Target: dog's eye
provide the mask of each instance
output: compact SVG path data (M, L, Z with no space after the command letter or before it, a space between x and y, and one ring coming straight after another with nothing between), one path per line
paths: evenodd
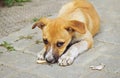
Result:
M44 44L48 44L48 40L47 39L43 39Z
M57 47L59 47L63 46L64 42L57 42L56 46L57 44Z

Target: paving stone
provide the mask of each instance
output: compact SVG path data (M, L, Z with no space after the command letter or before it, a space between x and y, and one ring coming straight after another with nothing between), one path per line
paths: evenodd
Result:
M1 39L0 40L0 44L4 42L5 40L6 42L12 44L10 43L14 43L15 40L20 39L18 37L14 36L10 37L5 37Z
M42 50L44 46L43 43L39 43L41 44L33 44L25 49L24 50L25 53L33 53L31 54L38 55L36 54Z
M60 75L62 75L63 76L63 78L66 78L69 77L69 76L66 75L70 75L71 77L70 78L81 78L82 75L86 74L86 72L89 73L89 68L88 67L86 67L86 65L83 66L84 65L76 64L74 63L72 65L69 66L66 66L66 67L62 67L61 66L59 67ZM65 77L64 77L64 75L62 75L62 72L64 71ZM70 74L68 74L66 72L69 72ZM58 69L58 67L54 69ZM55 66L54 67L55 67ZM71 75L70 74L71 74ZM61 77L61 76L60 76Z
M9 66L20 69L21 70L25 70L30 68L35 64L36 64L35 60L36 60L35 56L28 54L27 54L20 52L7 52L1 55L0 56L0 62Z
M3 52L7 52L7 49L3 47L0 46L0 54L5 53Z
M100 32L99 30L100 34L102 32L115 31L117 30L117 32L120 32L119 27L120 29L119 24L118 22L118 24L114 23L110 23L103 21L102 22L102 23L100 27ZM99 33L98 32L98 34L99 34Z
M119 37L120 33L120 32L114 31L111 31L107 32L100 33L94 38L96 39L104 42L113 43L119 45L120 43L120 37L119 39L120 35Z
M0 41L0 43L4 43L2 42L5 41L9 43L13 43L12 44L16 50L21 50L25 49L25 48L30 46L30 45L35 43L37 40L41 40L41 30L37 28L34 30L33 31L30 27L26 27L26 28L19 31L20 32L16 32L12 34L11 34L7 37L2 38ZM27 40L27 36L28 37L30 36L33 38L31 39L28 38ZM23 38L21 38L22 36ZM25 37L25 38L24 38L24 37Z
M86 75L79 78L119 78L120 76L119 74L108 73L106 72L97 71L93 70L94 71L88 74L86 72Z
M40 34L40 29L38 28L32 29L32 25L34 24L29 24L31 25L27 25L30 27L26 27L17 32L10 35L11 36L12 35L16 35L20 36L23 35L21 36L33 35L37 33L38 31Z
M108 46L108 45L104 46L101 46L99 49L100 53L102 53L102 55L106 55L110 56L114 58L120 58L120 46L113 45L109 46L111 45ZM106 51L105 49L106 46Z
M109 56L104 55L102 56L101 56L95 59L87 65L88 67L92 65L98 65L102 63L105 64L105 68L101 71L104 71L110 73L116 74L116 70L118 74L118 71L117 70L119 69L120 63L118 58L112 58Z
M91 2L93 2L96 7L97 9L98 7L98 11L101 18L101 27L100 25L101 30L99 34L94 38L96 38L101 41L112 43L116 44L120 44L120 39L119 38L120 32L119 34L120 30L119 31L120 28L119 23L120 15L119 17L119 12L118 8L115 7L120 7L118 4L117 6L118 0L115 1L111 0L108 2L108 0L107 0L104 2L106 5L100 3L103 3L103 1L93 1L91 0ZM116 4L113 6L109 6L109 9L108 6L105 6L110 4ZM99 10L102 9L103 9L104 7L104 10Z
M17 59L13 59L17 57L16 53L13 54L13 52L7 52L0 55L0 62L10 64L11 64Z
M2 28L0 30L0 38L2 38L2 36L8 35L8 34L16 31L22 28L23 28L28 25L29 26L31 26L27 24L31 23L31 20L33 23L33 18L36 18L34 17L38 18L42 16L47 16L52 15L57 12L58 12L61 6L62 5L68 1L71 1L69 0L64 0L60 1L52 0L47 1L43 0L39 1L40 0L35 0L31 2L29 2L24 4L24 6L13 6L9 8L8 7L0 8L0 22L1 20L0 26L2 26ZM58 6L54 7L55 6L54 4L50 4L50 3L54 3Z
M62 78L60 77L65 78L77 78L82 74L75 72L73 71L75 70L69 70L71 71L65 70L64 69L62 70L55 71L54 75L53 73L50 73L50 75L51 75L55 78ZM54 68L54 70L55 70L55 69Z
M46 77L45 76L45 75L38 76L28 72L16 72L18 73L14 73L6 77L7 78L48 78Z
M110 44L105 43L104 46L102 46L98 47L94 53L95 53L94 55L96 56L96 51L97 52L100 53L100 57L99 55L96 59L94 59L86 64L86 67L88 64L88 67L92 65L103 63L106 64L106 70L105 71L114 73L119 72L119 65L120 67L119 61L120 57L119 56L119 52L120 54L119 49L120 47L116 45ZM89 58L90 60L92 59L90 58ZM89 54L88 56L90 56Z
M50 64L52 65L46 64L35 64L32 69L31 67L28 71L34 74L38 75L42 74L46 74L46 75L50 77L48 78L62 78L60 77L65 78L70 78L68 77L72 78L75 77L73 78L78 78L82 76L83 73L84 75L86 71L87 72L89 69L89 67L87 67L84 65L82 65L74 63L72 65L64 67L60 66L56 63L57 64Z
M53 69L52 66L49 66L44 64L42 65L42 64L36 64L35 67L27 71L31 72L32 73L37 75L45 75L45 77L54 78L53 76L50 75L49 73L54 72L54 71ZM50 69L51 68L51 69ZM50 71L51 70L51 71Z
M94 49L91 49L81 54L76 58L74 63L80 65L84 66L85 65L92 61L102 55L97 51L97 48L92 48Z
M9 75L13 73L17 72L17 70L8 66L4 65L5 64L0 63L0 78L4 78Z
M101 54L102 55L107 55L112 57L119 58L120 52L120 46L118 45L107 43L103 43L105 44L97 48L95 52L97 52Z
M106 24L109 24L108 27L110 24L116 24L116 23L119 23L120 16L119 16L119 9L115 7L120 7L119 5L117 5L119 1L119 0L115 0L114 2L113 0L107 0L103 2L103 1L94 1L94 0L90 0L95 5L95 8L97 8L97 10L101 18L101 20L103 24L103 21L106 22ZM114 4L114 6L112 5L109 6L109 4ZM103 4L104 2L105 4ZM108 5L108 6L105 5ZM109 6L109 7L108 6ZM114 27L114 26L113 26Z
M92 49L95 48L99 47L104 45L104 42L99 41L95 39L94 40L94 41Z
M2 43L4 41L11 43L15 43L18 39L18 42L21 36L23 37L32 36L33 36L33 40L36 39L40 39L41 38L41 34L39 33L41 33L40 29L36 28L37 29L32 30L31 25L32 27L32 24L28 25L31 27L25 27L25 28L20 30L20 31L12 33L13 34L8 35L8 36L1 39L0 38L0 43ZM37 36L36 37L36 35L37 35Z
M49 65L42 64L44 65L38 64L37 66L32 69L29 70L30 72L38 75L42 74L46 74L46 76L48 76L50 78L74 78L72 77L77 78L80 76L80 72L79 75L76 71L75 73L73 67L71 70L68 66L68 68L66 67L62 67L57 64ZM72 66L71 65L71 67L72 67Z
M117 69L115 72L115 73L120 75L120 69Z
M22 50L22 51L27 47L32 46L30 45L34 44L34 41L32 40L21 40L13 44L14 48L17 50Z

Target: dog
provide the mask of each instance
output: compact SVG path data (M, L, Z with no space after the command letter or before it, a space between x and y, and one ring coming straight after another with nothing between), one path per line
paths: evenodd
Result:
M32 28L33 30L35 27L39 27L42 31L43 37L43 41L45 45L43 49L38 55L38 60L45 60L49 63L52 64L57 62L60 66L67 66L72 64L77 56L82 53L91 48L92 48L93 44L93 37L99 32L100 24L100 19L95 9L91 3L89 1L85 0L74 0L64 5L59 12L58 16L55 18L46 18L44 17L42 18L33 25Z

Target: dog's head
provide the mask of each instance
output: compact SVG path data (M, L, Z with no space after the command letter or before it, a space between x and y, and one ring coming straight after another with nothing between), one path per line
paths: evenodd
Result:
M78 33L84 34L85 32L85 27L83 23L78 21L74 20L69 21L61 18L54 19L42 18L40 20L33 25L32 29L36 28L34 27L40 27L38 28L42 29L43 37L43 41L45 45L45 49L46 49L44 56L47 62L51 63L55 63L58 59L66 50L68 46L71 42L73 37L75 34L75 32L80 32Z

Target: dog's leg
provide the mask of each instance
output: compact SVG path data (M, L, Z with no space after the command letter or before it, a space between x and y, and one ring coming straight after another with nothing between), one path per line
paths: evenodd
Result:
M37 55L38 60L45 60L44 56L45 50L45 48L43 48Z
M68 49L66 53L61 56L58 61L58 63L59 65L64 66L72 64L75 58L80 54L84 52L85 52L85 49L86 51L89 47L89 45L87 41L83 40L73 45Z

